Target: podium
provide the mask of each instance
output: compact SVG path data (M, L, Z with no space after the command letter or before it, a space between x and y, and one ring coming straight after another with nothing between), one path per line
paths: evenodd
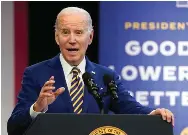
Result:
M78 114L80 115L72 114L58 114L52 113L54 114L43 113L45 114L39 114L35 119L27 130L24 135L173 135L173 129L171 123L165 122L167 121L162 120L161 116L138 115L112 114L113 115L89 114Z

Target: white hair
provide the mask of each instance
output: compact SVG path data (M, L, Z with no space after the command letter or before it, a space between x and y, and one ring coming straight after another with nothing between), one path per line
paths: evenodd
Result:
M55 24L55 30L57 30L58 24L58 20L60 15L64 14L65 16L65 14L78 13L83 13L85 16L86 14L88 26L88 31L91 32L93 30L92 21L90 14L85 10L81 8L75 7L68 7L63 9L62 9L58 15L57 16Z

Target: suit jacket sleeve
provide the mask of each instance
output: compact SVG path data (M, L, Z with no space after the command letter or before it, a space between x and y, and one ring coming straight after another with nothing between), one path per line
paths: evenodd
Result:
M32 77L32 73L27 67L26 70L25 70L21 86L21 88L20 92L18 96L18 101L15 108L14 109L11 115L11 116L8 121L7 126L7 130L9 135L19 135L23 134L26 129L27 129L29 125L32 121L32 119L29 112L30 112L30 108L32 105L36 100L38 96L37 90L40 91L40 87L37 87L37 83L35 81L33 75Z
M111 105L112 110L116 113L125 114L148 114L152 111L154 110L154 109L147 107L143 106L138 102L135 100L135 98L130 95L128 91L126 91L124 87L120 78L117 73L114 73L114 78L115 82L117 85L118 89L117 93L119 98L118 97L118 101L112 101L112 107Z

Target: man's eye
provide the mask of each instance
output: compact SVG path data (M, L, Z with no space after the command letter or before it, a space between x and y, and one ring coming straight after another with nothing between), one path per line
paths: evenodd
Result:
M62 29L62 33L65 34L69 34L69 31L64 29L63 31Z
M84 31L78 30L77 29L76 34L80 35L84 33L82 32Z

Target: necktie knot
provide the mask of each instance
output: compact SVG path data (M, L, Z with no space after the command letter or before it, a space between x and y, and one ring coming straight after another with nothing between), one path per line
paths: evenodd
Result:
M74 75L78 75L80 72L80 71L77 67L73 67L72 72Z

